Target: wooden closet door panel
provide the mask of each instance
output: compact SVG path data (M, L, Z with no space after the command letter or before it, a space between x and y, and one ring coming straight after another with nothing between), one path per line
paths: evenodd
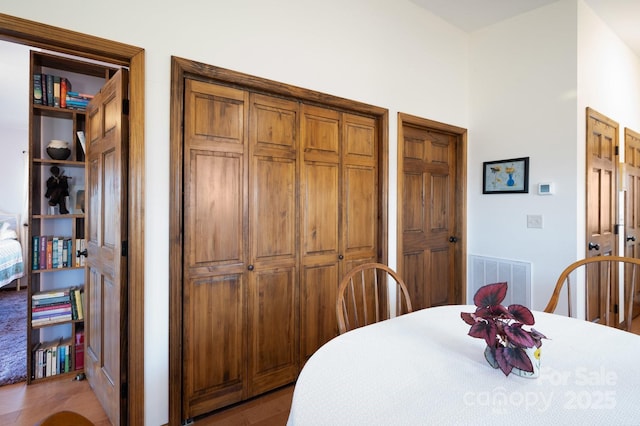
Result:
M313 352L337 334L337 321L335 317L335 302L341 267L339 258L345 256L341 251L340 175L340 114L333 110L305 105L301 105L301 145L302 159L300 185L301 189L300 204L301 223L302 277L300 301L300 328L301 362L305 361Z
M376 260L378 244L378 198L377 139L376 123L375 119L344 113L343 118L342 183L341 194L341 205L343 229L341 253L344 253L343 274L358 264ZM349 264L348 268L344 268L344 263Z
M298 373L297 314L297 297L298 277L297 199L298 103L266 96L253 94L250 98L250 155L251 159L250 176L250 216L249 237L251 270L247 273L249 286L248 301L248 396L256 395L294 381Z
M184 173L186 182L184 196L184 221L183 344L183 409L186 417L190 418L243 399L246 391L246 313L247 283L245 279L247 251L245 244L248 219L247 205L246 120L249 101L246 92L221 86L188 80L185 88Z

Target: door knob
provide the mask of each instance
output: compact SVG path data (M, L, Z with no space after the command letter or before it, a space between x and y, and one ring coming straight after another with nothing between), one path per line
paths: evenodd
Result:
M627 235L626 240L627 241L634 241L634 242L636 241L636 237L632 235Z
M449 242L454 243L458 241L457 237L453 236L452 236L450 237L449 238Z
M591 242L589 242L588 247L589 250L599 250L600 248L599 244Z
M341 254L338 256L339 260L343 260L344 258L345 257Z
M253 271L254 269L254 265L250 264L250 266L249 264L247 268L249 271Z

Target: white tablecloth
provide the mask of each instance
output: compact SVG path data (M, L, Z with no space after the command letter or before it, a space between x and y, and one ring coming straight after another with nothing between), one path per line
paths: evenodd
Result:
M480 425L492 423L522 425L640 425L640 336L597 324L542 312L533 312L537 323L533 326L551 340L543 340L540 377L535 379L504 374L488 365L483 354L485 341L467 336L469 326L460 319L460 312L473 312L474 306L447 306L422 310L348 332L328 342L309 359L301 372L295 387L288 426L324 425Z

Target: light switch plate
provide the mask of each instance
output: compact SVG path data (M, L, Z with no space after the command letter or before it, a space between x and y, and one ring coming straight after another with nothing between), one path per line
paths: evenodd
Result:
M541 215L527 215L527 228L537 228L539 229L543 228L543 216Z

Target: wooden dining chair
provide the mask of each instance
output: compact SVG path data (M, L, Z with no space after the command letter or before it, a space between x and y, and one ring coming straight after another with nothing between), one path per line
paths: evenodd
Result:
M367 263L358 266L349 271L343 278L339 284L336 305L336 310L339 333L342 334L350 330L390 318L391 314L389 292L391 283L395 283L396 299L396 315L412 312L412 306L406 285L396 272L386 265L379 263Z
M625 319L622 327L629 332L633 317L635 296L640 287L637 282L640 277L640 259L617 256L596 256L576 261L566 267L557 280L553 293L544 311L550 313L555 312L561 295L567 299L568 316L572 317L572 307L573 301L572 292L576 290L576 285L583 285L585 290L586 310L586 319L610 326L619 328L619 324L612 324L610 319L611 303L611 290L619 281L618 277L623 273L624 285L624 304L623 304Z
M52 414L40 422L35 425L38 426L92 426L95 424L82 415L78 413L70 411L61 411Z

